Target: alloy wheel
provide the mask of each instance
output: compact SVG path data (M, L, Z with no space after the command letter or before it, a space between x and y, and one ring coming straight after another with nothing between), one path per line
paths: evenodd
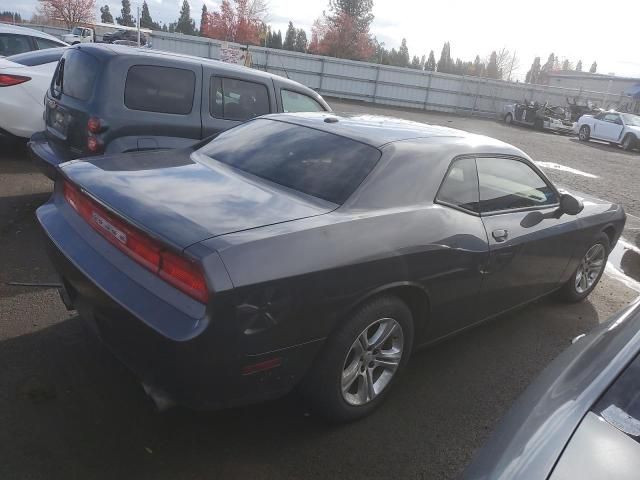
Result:
M586 141L588 139L587 128L588 127L582 127L579 132L579 136L580 140Z
M391 318L383 318L375 321L361 332L350 348L344 362L341 380L341 387L344 400L349 404L355 406L361 406L372 401L388 386L400 365L404 349L404 337L401 325L395 320Z
M605 265L606 257L605 247L601 244L597 243L590 248L582 259L575 276L575 288L578 293L581 294L591 289L599 277Z

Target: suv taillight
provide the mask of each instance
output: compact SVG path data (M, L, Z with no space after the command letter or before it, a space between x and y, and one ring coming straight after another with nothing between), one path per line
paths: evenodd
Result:
M209 293L204 275L199 265L180 255L170 251L159 242L109 212L103 207L83 193L69 181L65 181L63 187L65 199L78 214L104 238L132 259L187 295L203 303L208 303Z
M17 85L30 81L32 79L29 77L16 75L6 74L0 74L0 87L5 87Z
M90 133L92 133L96 134L100 132L102 128L102 122L100 118L96 117L90 117L87 123L87 128Z

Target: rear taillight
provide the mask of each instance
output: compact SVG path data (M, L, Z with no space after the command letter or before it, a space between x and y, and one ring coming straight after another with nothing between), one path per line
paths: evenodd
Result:
M0 87L5 87L17 85L30 81L32 79L29 77L16 75L6 74L0 74Z
M69 182L65 180L63 189L65 198L76 212L103 237L120 250L141 265L151 271L182 292L201 302L206 303L209 297L209 293L206 282L200 266L190 260L168 250L159 242L109 212L82 192Z
M100 132L102 128L102 122L100 118L96 117L90 117L87 123L87 128L90 133L94 133L95 134Z
M97 137L93 135L89 134L87 138L87 150L92 153L98 153L102 152L104 145L102 141Z

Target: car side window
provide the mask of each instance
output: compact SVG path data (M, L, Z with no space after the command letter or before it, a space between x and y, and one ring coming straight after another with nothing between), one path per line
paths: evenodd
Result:
M266 86L258 83L241 80L222 77L212 77L210 88L210 112L213 117L222 119L244 121L262 115L270 113L269 93Z
M129 68L125 85L125 104L129 109L161 113L186 115L192 112L194 97L196 77L193 71L184 69L146 65L136 65Z
M0 34L0 56L8 56L26 52L34 50L33 49L28 37L23 35L7 34Z
M57 48L65 45L51 40L37 37L33 37L39 50L42 50L52 48Z
M478 179L476 164L474 158L464 158L455 160L454 161L447 172L436 197L436 201L448 205L464 209L473 212L479 212L479 202Z
M510 158L477 157L476 161L477 165L480 196L480 212L485 213L524 208L541 207L556 204L558 200L557 193L533 168L523 161Z
M281 94L284 113L303 112L320 112L325 111L321 104L309 96L298 92L282 89Z
M610 113L605 115L604 120L611 123L621 124L620 116L617 114L612 114Z

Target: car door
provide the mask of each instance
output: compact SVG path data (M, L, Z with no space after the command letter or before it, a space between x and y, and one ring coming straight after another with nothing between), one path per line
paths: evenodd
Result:
M235 77L204 66L203 99L201 113L204 138L228 129L254 117L270 113L276 110L276 104L273 92L273 86L266 82Z
M431 311L432 317L438 321L432 323L428 336L432 338L438 338L468 326L482 319L477 309L481 304L480 290L483 278L483 269L488 259L488 241L482 220L479 213L479 202L478 179L475 158L471 156L464 156L453 159L433 202L443 207L440 213L440 222L432 221L432 225L439 224L435 230L442 236L436 243L442 248L435 257L431 257L422 267L439 272L425 285L432 298Z
M619 141L624 127L620 114L616 113L605 113L601 120L598 121L596 125L594 125L595 129L595 136L598 138L609 141Z
M546 294L558 287L562 275L570 260L576 240L577 225L574 217L563 215L558 217L559 194L538 168L526 159L514 157L488 156L477 156L477 162L480 197L480 214L486 230L489 243L489 260L485 268L482 288L483 316L493 315Z

